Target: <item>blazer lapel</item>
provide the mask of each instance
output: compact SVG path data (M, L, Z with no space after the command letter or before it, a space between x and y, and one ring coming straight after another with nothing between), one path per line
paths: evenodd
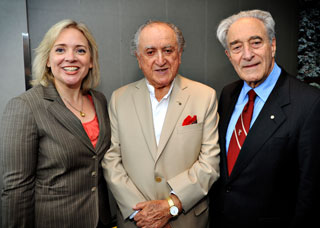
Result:
M219 125L220 135L222 136L220 140L223 144L224 148L226 147L224 146L226 142L225 138L230 120L239 95L242 88L243 82L244 81L239 81L239 83L235 84L235 86L230 89L230 95L227 97L222 101L220 101L219 106L219 110L218 110L220 117L220 121Z
M160 138L159 144L157 152L157 159L158 159L166 145L170 137L176 126L176 124L181 114L181 113L185 106L189 97L189 95L186 91L187 87L187 85L181 76L178 75L175 80L171 95L170 96L170 100L167 111Z
M55 88L51 82L47 87L43 87L44 95L44 99L51 101L51 102L48 106L48 111L67 129L81 141L91 150L95 152L90 140L87 135L83 127L81 122L72 112L67 109Z
M220 100L218 108L218 112L220 116L219 129L220 141L219 139L221 151L220 155L221 157L221 167L222 171L227 174L228 173L227 162L226 140L226 135L229 123L230 120L239 95L243 85L243 81L242 80L237 82L231 88L226 91L227 95L225 95L223 100L222 101Z
M99 136L98 141L96 145L95 151L98 153L99 150L100 152L100 147L103 145L106 135L110 133L109 124L110 123L106 122L106 117L105 119L104 113L107 112L107 107L102 106L102 104L95 95L96 94L92 91L90 91L90 94L92 97L95 109L99 124Z
M282 108L290 103L289 90L289 85L286 81L286 77L284 73L280 77L274 89L270 95L259 115L249 132L241 150L238 158L231 174L230 180L236 177L249 163L255 155L257 153L258 153L265 143L273 134L285 120L286 118Z
M157 149L155 136L154 131L153 122L152 109L150 101L149 92L146 85L145 79L141 79L143 80L138 81L136 85L136 91L133 95L133 100L135 108L139 121L144 137L149 149L149 151L154 159L155 159Z

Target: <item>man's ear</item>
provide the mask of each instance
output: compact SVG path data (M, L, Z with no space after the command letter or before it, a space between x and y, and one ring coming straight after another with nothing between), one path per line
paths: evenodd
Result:
M272 56L274 59L276 52L276 38L273 38L272 41L271 45L272 51Z
M225 53L230 60L231 57L229 52L226 48Z
M141 69L140 58L139 54L138 54L136 50L135 55L137 59L139 68Z
M179 54L179 64L181 64L181 59L183 50L179 51L178 56Z

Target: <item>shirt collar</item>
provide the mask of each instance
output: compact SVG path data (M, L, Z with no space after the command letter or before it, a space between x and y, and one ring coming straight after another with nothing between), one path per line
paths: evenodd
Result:
M281 72L281 68L275 63L272 71L263 83L258 86L259 87L254 88L254 90L259 98L263 100L263 102L266 102L267 99L274 87L277 81L280 76ZM240 96L243 102L247 94L252 88L245 82L244 81L244 85L240 94L239 98L240 100Z
M151 96L155 97L155 90L153 86L151 85L147 79L145 79L148 90ZM175 77L171 84L170 88L168 92L162 99L167 99L170 95L172 91L175 80Z

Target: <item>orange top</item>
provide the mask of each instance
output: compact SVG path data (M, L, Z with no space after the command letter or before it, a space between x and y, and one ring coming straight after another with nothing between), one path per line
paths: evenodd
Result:
M93 146L95 149L98 140L99 134L99 124L98 119L96 114L95 117L95 118L89 122L83 123L82 124L89 138L90 139ZM92 97L89 95L87 95L90 100L92 103L94 105Z

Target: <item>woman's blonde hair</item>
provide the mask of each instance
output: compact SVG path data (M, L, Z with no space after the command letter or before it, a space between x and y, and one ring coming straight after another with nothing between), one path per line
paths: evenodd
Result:
M49 58L49 54L55 42L63 29L70 28L74 28L80 31L85 36L88 41L93 67L89 71L87 76L83 79L81 89L83 93L85 93L92 88L94 88L99 84L100 78L100 72L98 58L98 48L95 40L93 36L90 32L86 25L82 23L78 23L70 19L66 19L59 22L52 26L45 35L39 46L35 50L35 58L33 64L32 71L34 80L30 83L34 86L40 84L44 86L47 86L49 82L53 82L54 76L52 75L51 68L47 67L47 63Z

